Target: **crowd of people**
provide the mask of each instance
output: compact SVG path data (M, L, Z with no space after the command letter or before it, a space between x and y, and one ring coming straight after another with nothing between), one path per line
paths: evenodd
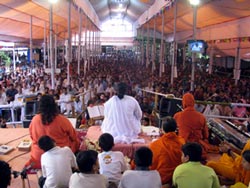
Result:
M32 71L22 71L3 76L1 81L0 94L0 105L10 104L20 100L20 96L29 95L37 95L39 102L39 113L33 117L29 127L32 144L31 157L26 166L30 165L34 168L41 168L42 174L38 184L42 187L70 187L74 188L81 187L117 187L121 188L154 187L175 187L182 188L189 187L220 188L218 175L242 183L247 186L250 180L249 170L250 162L248 154L250 148L245 148L242 155L237 155L228 148L222 147L221 152L228 157L233 169L232 174L227 175L226 170L219 169L217 163L209 161L207 166L203 165L206 154L201 143L208 142L208 129L205 114L241 117L247 118L250 112L247 107L214 104L210 105L195 104L195 100L231 103L250 103L250 90L248 78L239 80L236 86L234 80L225 76L204 74L203 70L197 69L195 80L195 90L190 92L190 75L191 71L189 66L179 68L178 76L175 80L173 85L170 84L170 67L166 66L166 70L162 77L159 77L156 71L152 73L151 69L147 68L143 65L125 61L120 63L105 60L97 63L84 75L82 70L79 76L73 71L69 84L68 82L65 65L59 64L62 73L55 78L56 88L52 90L50 76L44 72L43 67L37 67ZM147 147L139 148L136 152L131 167L127 162L121 152L113 152L112 147L118 142L130 143L131 139L137 138L140 133L142 120L151 125L155 125L152 117L154 109L159 109L158 102L153 95L140 89L149 91L172 94L178 98L183 98L182 103L183 111L165 119L162 125L163 135ZM65 116L84 113L83 119L88 119L88 114L85 107L103 103L105 116L101 126L103 133L99 139L99 143L102 151L99 155L95 150L81 151L75 157L74 153L78 153L79 143L75 130ZM219 164L224 167L229 163L222 159ZM59 163L64 161L64 171ZM237 121L242 126L246 125L241 122ZM57 158L57 163L52 162ZM4 119L4 111L1 118ZM241 179L237 175L241 173Z

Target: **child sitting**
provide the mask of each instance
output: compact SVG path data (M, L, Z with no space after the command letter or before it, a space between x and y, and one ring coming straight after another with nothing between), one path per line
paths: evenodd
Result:
M98 156L100 167L100 174L101 174L105 175L110 183L114 183L117 187L118 185L120 180L123 172L128 168L126 161L122 152L118 151L111 151L114 145L114 139L112 135L108 133L103 133L99 138L99 145L103 152L98 154Z
M150 170L149 167L152 163L152 159L153 155L152 151L147 147L141 147L135 152L135 156L134 158L136 167L135 170L126 170L122 176L119 186L119 188L147 188L162 188L161 179L158 171L154 170Z
M108 186L108 182L105 176L98 174L99 167L98 158L98 154L96 151L92 150L88 150L86 151L82 151L78 153L77 158L76 157L78 167L80 171L80 173L75 173L71 176L69 184L69 188L83 188L81 187L88 188L107 188Z

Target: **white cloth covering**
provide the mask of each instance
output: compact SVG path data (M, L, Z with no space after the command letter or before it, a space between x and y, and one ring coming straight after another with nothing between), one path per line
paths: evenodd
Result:
M138 135L141 131L141 123L140 121L142 117L142 112L140 107L138 103L135 98L132 97L124 94L124 98L120 99L116 96L111 97L105 104L104 102L104 119L101 128L103 133L110 133L114 138L114 142L117 143L125 143L129 144L136 141L134 139L137 141L141 141L137 139Z

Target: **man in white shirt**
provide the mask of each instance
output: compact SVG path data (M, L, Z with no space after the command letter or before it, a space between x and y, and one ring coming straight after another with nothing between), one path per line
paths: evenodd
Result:
M18 114L22 114L20 116L20 120L22 121L24 120L25 112L24 101L23 101L24 96L23 92L22 87L20 84L17 89L18 93L16 94L15 95L13 103L13 106L16 110L17 108Z
M69 115L70 111L72 111L72 99L71 94L69 94L66 87L63 87L63 91L61 95L60 96L59 100L60 108L61 113L65 113L66 111L66 115Z
M43 136L39 139L38 143L39 147L45 152L41 157L41 161L42 177L39 178L39 182L40 188L66 188L68 187L70 178L72 174L72 169L76 169L77 168L76 159L74 155L74 154L69 147L63 147L61 148L55 145L55 141L51 138L48 136Z

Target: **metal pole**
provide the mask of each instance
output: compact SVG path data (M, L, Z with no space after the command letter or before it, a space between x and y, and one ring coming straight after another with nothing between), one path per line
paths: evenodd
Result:
M192 66L191 79L191 83L190 87L191 91L194 91L194 87L195 71L195 61L196 53L194 52L192 52ZM193 9L194 13L193 11L193 39L196 40L196 29L197 13L197 6L194 6Z
M13 49L13 65L14 73L16 73L16 65L15 52L15 44L14 42Z
M152 54L152 74L154 72L156 64L155 66L156 62L155 63L156 58L156 15L154 18L154 32L153 36L154 34L153 39Z
M71 60L72 50L71 34L71 1L69 0L68 3L68 52L67 56L68 54L67 61L67 81L69 85L70 83L70 65L72 58Z
M214 51L214 43L211 44L210 54L209 57L210 55L209 64L209 73L211 76L212 72L213 63L214 57L213 59Z
M238 45L236 49L236 53L234 67L234 73L235 85L239 84L238 83L239 78L240 80L240 66L241 62L240 58L241 60L240 55L240 39L238 42Z
M33 42L32 44L33 40L32 41L33 36L32 25L33 23L32 16L30 16L30 59L31 67L33 67L33 63L32 65L33 61Z
M81 42L82 28L82 18L81 9L79 9L79 18L80 16L79 23L79 32L78 36L79 34L78 49L78 66L77 71L79 77L80 74L80 66L81 52Z
M148 67L149 63L150 65L149 58L149 20L147 23L147 38L146 51L146 67Z
M176 0L174 12L174 28L173 39L172 54L171 72L171 85L173 85L175 73L176 67L176 31L177 15L177 0Z
M84 70L88 70L87 69L88 59L87 52L88 54L87 47L87 38L88 24L87 19L88 21L87 16L85 13L86 18L85 27L85 51L84 66ZM86 72L87 71L84 71L84 77L86 73Z
M88 38L89 36L88 45L88 53L89 51L88 56L88 70L90 70L90 65L91 61L90 63L91 48L91 29L90 20L88 26L90 26L89 29L88 35L89 33Z
M56 26L56 32L54 33L55 39L55 47L54 45L55 51L55 55L54 58L55 56L54 61L55 61L54 70L57 68L57 36L58 26Z
M44 50L43 54L44 58L44 66L43 66L45 70L46 66L46 57L47 59L46 54L46 44L47 46L46 41L46 20L44 23L44 46L43 50Z
M163 44L164 40L163 42L164 32L164 10L162 10L162 26L161 35L161 39L160 54L160 59L159 74L160 78L162 76L163 64Z
M92 56L92 67L94 64L94 29L92 32L92 46L91 44L92 48L92 54L91 52Z
M55 72L55 68L53 56L53 6L54 5L50 4L50 11L49 15L50 23L50 56L51 72L51 88L54 89L55 89L55 75L54 77Z

